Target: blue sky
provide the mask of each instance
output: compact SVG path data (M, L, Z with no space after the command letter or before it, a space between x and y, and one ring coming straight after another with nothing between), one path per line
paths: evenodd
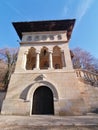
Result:
M91 54L97 58L98 58L98 0L0 0L0 48L7 47L18 47L19 45L20 44L16 41L19 41L19 38L12 25L12 22L31 21L44 20L48 20L67 19L76 19L76 22L69 45L71 49L78 47L90 52Z

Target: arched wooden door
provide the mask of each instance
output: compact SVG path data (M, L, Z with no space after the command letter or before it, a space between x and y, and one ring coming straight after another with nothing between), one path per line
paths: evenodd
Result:
M32 114L41 114L44 115L42 114L50 115L48 114L53 115L54 113L54 105L53 98L53 94L50 88L49 88L45 86L40 86L42 87L38 87L35 91L33 97L33 101L32 106L33 104L32 109Z

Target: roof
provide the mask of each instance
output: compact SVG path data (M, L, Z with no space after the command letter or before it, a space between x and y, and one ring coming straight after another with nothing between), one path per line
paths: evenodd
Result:
M75 23L75 19L69 19L67 20L58 20L44 21L38 21L24 22L14 22L12 23L20 39L22 38L22 33L25 32L37 32L52 31L62 31L67 30L67 36L69 40Z

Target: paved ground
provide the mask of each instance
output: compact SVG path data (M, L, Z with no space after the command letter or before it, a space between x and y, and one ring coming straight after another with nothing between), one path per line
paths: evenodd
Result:
M30 116L2 116L1 114L0 119L0 130L98 130L98 115L79 116L68 116L64 117L56 116L43 116L39 115L35 116L36 115Z

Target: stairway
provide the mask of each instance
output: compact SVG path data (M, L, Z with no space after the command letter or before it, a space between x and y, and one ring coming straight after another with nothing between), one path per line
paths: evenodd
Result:
M76 71L75 69L76 75L80 84L79 87L81 95L83 98L85 102L85 103L89 109L90 111L91 112L98 113L98 75L94 73L90 72L86 70L77 69Z
M98 75L95 73L82 69L77 69L75 70L77 78L85 83L90 84L92 86L98 87Z

